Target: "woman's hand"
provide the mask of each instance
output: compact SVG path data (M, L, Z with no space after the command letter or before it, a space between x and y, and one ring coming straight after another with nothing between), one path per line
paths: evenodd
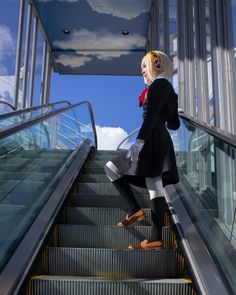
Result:
M138 139L137 139L135 143L131 145L128 151L127 150L126 158L131 158L132 163L133 161L137 161L139 156L139 154L142 149L144 144L144 140Z

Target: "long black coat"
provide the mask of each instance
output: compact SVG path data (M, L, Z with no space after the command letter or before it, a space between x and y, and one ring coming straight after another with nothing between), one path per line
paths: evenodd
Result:
M143 122L137 138L145 141L144 145L139 155L138 162L131 162L130 158L125 157L126 153L122 154L111 160L116 166L121 174L128 177L131 183L135 185L145 187L145 179L146 177L150 178L158 176L162 176L163 187L164 186L177 183L179 180L173 144L166 126L170 129L177 130L180 124L178 114L178 98L170 82L164 78L160 78L155 80L149 87L147 94L147 98L143 105Z

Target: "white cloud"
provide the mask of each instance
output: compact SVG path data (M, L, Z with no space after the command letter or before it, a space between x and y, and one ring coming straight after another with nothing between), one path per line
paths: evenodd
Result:
M96 129L98 141L98 150L116 150L116 149L123 139L125 139L128 135L128 133L120 127L104 127L96 126Z
M81 30L73 32L69 40L61 41L54 40L53 45L58 47L62 49L85 50L102 50L105 48L108 50L117 50L115 51L124 50L128 50L137 48L141 48L145 47L146 39L142 36L138 34L130 34L129 37L122 35L113 34L105 30L94 31L90 31L86 29L81 29Z
M93 10L99 13L107 14L111 14L111 15L129 20L130 20L150 10L151 1L143 0L138 0L134 1L126 0L115 1L107 0L87 0L87 1ZM135 1L135 6L134 4Z
M11 34L10 30L7 26L1 25L0 26L0 41L1 39L0 46L0 74L3 75L7 75L7 71L6 67L4 67L2 63L3 63L6 57L9 57L14 56L15 46L14 40Z
M60 63L64 66L68 66L72 68L76 68L82 66L87 62L93 60L90 57L74 55L75 56L70 56L62 54L57 58L54 60L58 63Z

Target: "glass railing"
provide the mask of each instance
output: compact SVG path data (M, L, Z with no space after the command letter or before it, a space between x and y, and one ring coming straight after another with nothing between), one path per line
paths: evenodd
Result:
M216 258L216 262L221 268L233 290L236 292L236 283L235 279L236 275L236 181L235 177L236 171L236 137L222 132L214 128L189 120L186 117L181 119L181 127L176 131L170 131L176 154L177 164L180 177L180 182L176 186L180 196L198 228L212 255ZM138 128L137 132L127 139L120 145L119 149L125 149L136 139Z
M7 113L0 115L0 128L4 128L20 122L22 122L33 119L34 118L43 114L45 114L54 110L56 110L60 108L68 106L69 103L66 101L62 101L45 105L30 108L13 112Z
M3 129L0 133L0 149L1 153L0 168L0 270L9 258L31 224L38 214L71 163L79 148L84 141L89 139L91 145L96 146L96 137L93 117L89 103L83 103L72 106L66 107L63 111L57 110L41 118L34 119L25 127L21 124L8 131L10 135L6 135Z

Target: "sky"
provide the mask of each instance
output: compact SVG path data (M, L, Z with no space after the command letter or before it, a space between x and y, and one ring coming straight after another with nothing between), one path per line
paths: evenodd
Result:
M144 84L142 76L89 76L63 75L53 74L51 81L51 94L50 92L51 101L58 101L66 99L73 103L75 103L86 100L90 102L93 110L98 138L98 149L115 149L122 140L131 132L141 126L142 122L142 110L138 105L138 97L144 88Z

